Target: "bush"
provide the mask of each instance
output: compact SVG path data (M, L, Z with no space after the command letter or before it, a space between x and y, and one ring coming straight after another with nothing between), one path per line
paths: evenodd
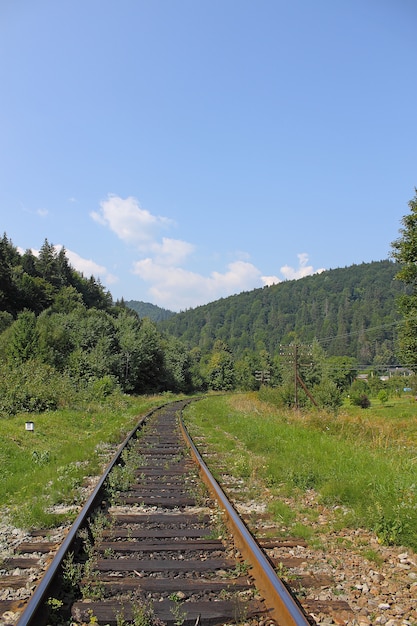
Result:
M378 400L383 404L384 404L388 401L389 397L389 395L386 389L381 389L378 394Z
M355 380L352 384L349 391L349 395L350 403L355 406L358 406L362 408L369 408L371 404L368 396L369 390L370 392L369 385L363 380Z
M92 380L88 385L88 390L91 394L92 399L97 400L103 400L117 390L120 390L120 386L118 385L117 381L114 377L109 375L106 375L100 378Z
M336 412L342 403L342 394L336 383L330 380L325 379L313 388L313 395L320 407L331 410Z
M22 412L38 413L49 410L54 410L66 404L73 395L73 388L68 378L62 376L52 367L35 360L30 360L15 366L1 365L0 370L0 414L9 416Z
M361 407L361 408L365 409L370 407L371 403L368 396L367 395L363 393L364 394L351 395L350 397L350 401L352 405Z

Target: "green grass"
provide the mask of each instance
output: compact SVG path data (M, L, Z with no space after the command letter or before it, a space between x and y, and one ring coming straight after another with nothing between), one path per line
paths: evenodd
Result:
M54 526L72 515L47 513L49 508L58 504L67 505L80 504L80 491L87 476L99 475L108 459L108 447L120 443L138 422L140 416L147 413L150 409L167 401L167 396L141 397L137 398L116 394L101 404L91 404L79 410L62 410L33 415L25 413L13 417L0 419L0 505L17 525L27 528ZM34 421L34 432L25 431L25 421Z
M416 402L398 401L392 406L379 406L366 410L350 407L342 410L338 417L316 412L305 414L290 412L284 413L258 400L256 394L209 397L187 408L187 420L192 431L204 432L221 459L221 464L227 464L231 473L237 473L248 480L255 479L278 498L285 496L293 498L309 489L317 492L322 505L335 508L335 525L366 528L375 531L382 543L403 545L417 549L417 457L416 448L417 436ZM284 518L284 509L279 513L279 504L276 512Z

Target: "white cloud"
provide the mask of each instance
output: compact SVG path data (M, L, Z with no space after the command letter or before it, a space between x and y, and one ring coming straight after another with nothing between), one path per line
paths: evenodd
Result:
M179 267L172 267L168 270L166 266L155 262L151 257L134 263L134 273L146 282L151 284L149 291L154 302L163 307L178 311L197 306L209 302L259 286L260 278L260 272L254 265L241 261L232 262L225 273L213 272L207 277Z
M313 266L307 264L309 259L307 253L301 253L297 255L299 262L299 267L295 269L287 265L280 268L281 272L287 280L299 279L312 274L321 273L326 269L322 268L314 270Z
M308 254L298 253L299 267L295 269L287 265L280 268L283 278L275 275L263 275L249 260L249 254L241 251L235 254L235 260L228 265L224 272L213 271L207 277L185 267L196 249L193 244L179 239L161 236L161 232L173 226L175 222L165 217L155 216L141 207L137 199L133 197L122 198L116 195L110 194L100 204L99 210L91 213L91 217L98 223L107 227L125 243L134 246L140 257L133 264L132 273L148 285L149 301L175 311L183 310L235 294L264 286L270 286L286 279L297 279L324 270L315 270L308 263ZM71 264L85 274L92 274L99 277L106 283L111 284L115 279L102 268L89 261L68 254Z
M71 266L86 277L94 276L98 280L98 277L105 286L118 282L118 278L112 274L103 266L98 264L90 259L86 259L71 250L65 249L66 255ZM53 247L58 251L63 247L59 245Z
M194 245L184 241L167 238L164 237L161 244L155 243L151 246L151 250L155 255L156 262L163 265L172 265L177 266L183 263L186 259L195 249Z
M155 237L155 232L172 224L172 220L164 217L154 216L148 211L141 208L138 201L133 197L129 197L125 199L110 193L107 198L100 203L100 210L91 212L90 215L95 221L110 228L119 238L127 243L137 245L142 251L152 247Z
M273 276L262 276L261 279L264 286L270 286L274 284L277 284L283 281L279 277L275 276L271 275Z
M46 217L49 213L47 209L38 209L37 211L36 209L36 214L43 218Z

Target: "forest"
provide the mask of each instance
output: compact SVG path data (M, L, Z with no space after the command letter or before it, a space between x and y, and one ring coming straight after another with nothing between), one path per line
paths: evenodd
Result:
M400 266L388 260L384 260L326 271L322 273L239 294L190 310L174 315L159 325L161 329L179 338L191 347L197 346L203 351L210 351L217 339L226 342L235 356L239 357L247 351L265 350L271 354L277 353L281 347L291 344L309 344L315 340L324 348L328 356L345 356L354 357L360 365L392 365L396 363L396 332L400 317L396 301L405 289L404 285L395 279Z
M364 367L381 374L397 363L395 349L396 331L399 321L395 300L404 288L395 278L397 267L395 263L384 261L327 271L322 274L247 292L178 314L162 311L152 305L141 309L150 315L139 315L131 302L113 301L111 294L93 277L86 278L69 265L64 247L58 251L46 238L37 257L28 250L22 255L5 233L0 241L0 415L10 415L22 411L44 411L88 399L100 398L117 391L124 394L181 393L233 390L256 390L262 387L279 388L283 403L290 405L293 400L294 362L299 375L321 406L338 407L347 389L357 383L359 398L366 392L355 379L357 372ZM299 403L309 403L310 395L300 390ZM149 318L157 312L160 322Z

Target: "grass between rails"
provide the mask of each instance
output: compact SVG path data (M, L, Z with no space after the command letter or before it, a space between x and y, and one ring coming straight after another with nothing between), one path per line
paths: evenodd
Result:
M0 419L0 507L16 525L23 528L40 527L51 527L71 518L71 513L59 514L47 511L56 505L82 504L82 489L88 476L101 475L104 464L109 461L109 450L120 443L138 422L140 417L153 408L176 398L172 396L131 397L115 393L102 403L92 404L78 410L62 410L33 415L27 413L8 418ZM34 432L25 431L25 422L30 420L34 422Z
M305 520L317 518L319 513L300 504L298 508L285 502L297 502L297 497L315 492L321 506L333 509L333 529L360 527L375 531L381 543L400 545L417 549L417 404L405 398L385 407L378 404L367 410L344 407L336 417L316 411L308 413L285 412L260 399L258 393L225 396L211 396L189 406L186 411L186 422L192 435L204 434L213 450L217 452L217 470L213 463L212 471L216 475L220 467L236 477L241 477L259 495L262 489L269 495L269 510L286 530L307 537L311 532ZM305 498L299 498L300 503L305 502Z

